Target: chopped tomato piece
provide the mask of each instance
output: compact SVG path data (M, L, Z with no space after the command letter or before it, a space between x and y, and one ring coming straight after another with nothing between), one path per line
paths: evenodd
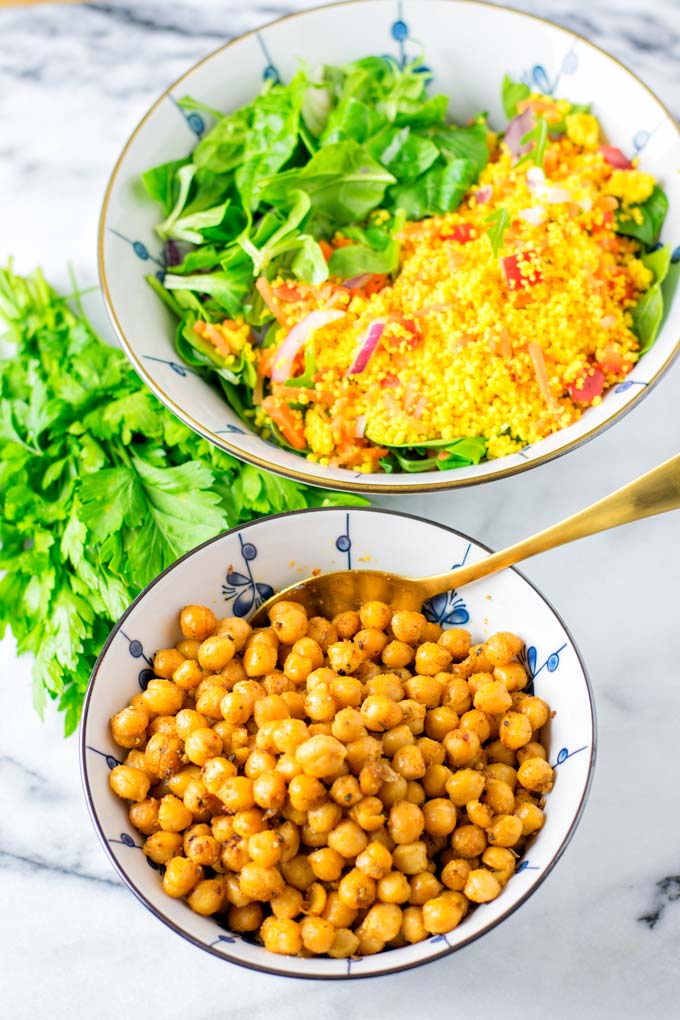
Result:
M474 226L468 223L461 223L452 227L451 232L441 236L443 240L453 240L459 243L464 244L469 242L475 239L476 233Z
M534 251L529 250L501 258L501 264L509 289L514 290L521 288L529 288L542 281L542 273L536 262L537 257Z
M401 382L399 378L395 375L393 373L387 372L383 377L380 384L382 388L392 388L400 386Z
M633 165L631 161L625 156L619 148L611 146L600 146L599 150L602 154L606 162L615 169L632 169Z
M602 212L602 222L593 224L591 232L594 234L608 230L612 226L614 219L614 214L612 210L608 209L603 211Z
M598 365L592 365L588 374L577 382L570 384L567 388L570 396L576 403L591 403L593 400L601 395L604 385L604 373Z
M328 262L333 252L333 248L330 243L325 240L322 240L318 242L322 252L324 259Z
M278 402L275 397L269 396L263 400L262 406L273 422L280 430L284 438L294 449L303 450L306 446L302 416L300 412L292 410L287 404Z
M385 285L388 277L384 274L372 274L371 278L368 280L360 290L365 297L368 297L382 289Z

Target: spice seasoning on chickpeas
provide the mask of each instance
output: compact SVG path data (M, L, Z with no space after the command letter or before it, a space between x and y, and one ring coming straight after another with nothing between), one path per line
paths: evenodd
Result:
M555 779L539 734L551 712L543 699L525 693L528 677L517 657L523 643L512 633L499 633L474 646L467 630L443 630L419 613L393 610L377 601L329 620L310 618L296 603L280 602L270 610L270 627L253 630L242 618L217 619L207 607L190 604L180 614L181 637L176 646L156 652L153 680L110 720L113 739L129 753L110 773L111 790L129 803L129 821L145 838L143 853L162 869L163 889L203 916L221 915L232 930L256 938L271 952L290 955L343 957L372 954L453 930L473 906L495 899L512 876L525 844L544 824L543 802Z

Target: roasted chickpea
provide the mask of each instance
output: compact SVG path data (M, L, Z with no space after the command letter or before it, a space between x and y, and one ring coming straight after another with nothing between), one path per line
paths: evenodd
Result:
M375 940L384 943L396 938L401 928L402 918L402 912L398 904L380 902L374 904L369 910L361 924L362 937Z
M522 823L520 819L514 815L505 814L507 815L497 815L487 830L487 837L490 844L495 846L506 847L511 847L515 845L522 836Z
M383 695L368 695L361 706L360 713L363 723L369 731L384 732L400 724L403 714L398 703Z
M254 782L259 782L264 776L254 781L247 777L238 775L228 778L222 785L219 792L219 797L227 810L233 813L251 808L255 805ZM274 775L274 772L267 775Z
M522 699L518 707L520 712L528 718L533 730L540 730L547 723L550 716L550 709L546 702L542 699L536 696L529 696Z
M249 645L245 650L243 656L243 666L248 677L255 677L264 676L272 672L277 666L278 655L277 648L266 642L260 640Z
M486 848L487 844L487 836L485 830L474 824L467 824L460 826L454 830L451 840L452 848L458 856L465 858L472 858L480 856Z
M388 642L388 637L383 631L375 629L362 629L354 636L354 642L361 651L366 659L373 661L377 661L386 646Z
M154 833L149 836L142 847L144 855L157 864L166 864L181 851L182 845L182 837L177 833L173 833L160 831Z
M234 642L227 635L211 635L200 644L198 652L198 661L202 669L216 674L222 669L233 659L236 649Z
M416 842L400 844L395 847L393 851L393 859L395 868L407 875L417 874L428 869L427 845L422 841L414 841Z
M443 888L442 884L435 875L428 871L424 871L410 877L409 882L410 893L409 898L410 903L421 906L429 900L439 895Z
M230 685L222 676L207 676L196 688L195 705L196 710L210 719L221 719L221 702L227 692Z
M353 909L362 909L370 906L376 898L376 882L357 868L353 868L340 881L337 892L342 903Z
M440 895L428 901L422 906L423 915L423 927L431 934L443 934L455 928L465 915L467 908L467 901L462 894L451 893L447 895Z
M365 831L351 817L343 820L328 833L328 846L336 851L346 859L353 859L364 850L368 843L368 838Z
M185 856L200 865L214 867L219 860L221 848L210 827L205 823L190 826L183 834L183 847Z
M469 710L472 704L472 694L469 686L466 680L460 677L449 674L443 673L439 675L443 680L444 685L442 696L442 704L451 708L460 715Z
M273 607L271 615L272 629L280 641L285 644L292 645L307 634L308 626L308 618L302 606L291 606L273 615L277 606Z
M355 955L359 947L359 939L352 931L347 928L338 928L333 943L327 954L332 958L344 959Z
M252 861L244 865L240 872L239 883L241 890L245 895L255 900L267 902L274 896L281 892L285 883L281 873L276 867L265 867Z
M386 645L382 653L381 658L382 662L390 669L401 668L409 665L414 659L414 652L412 647L407 643L397 640L393 640Z
M494 679L501 682L505 685L509 692L519 691L525 688L528 682L528 677L525 669L519 662L514 661L501 665L494 666L493 673Z
M201 880L187 897L188 904L193 911L203 916L210 916L216 913L223 907L225 889L223 880L219 878Z
M384 825L385 819L382 800L375 796L366 796L350 809L349 814L351 818L366 832L373 832L378 830Z
M426 623L425 617L421 613L404 610L400 610L393 614L390 622L393 634L398 641L411 645L415 645L423 639Z
M334 718L336 711L336 704L330 692L328 686L320 684L308 692L305 699L305 711L307 716L315 722L329 722Z
M440 644L432 642L425 642L418 647L415 657L415 667L418 674L434 677L438 673L446 671L452 661L452 657L445 647Z
M522 836L531 835L539 830L544 826L545 818L543 811L534 803L527 801L518 804L515 809L514 813L520 820L522 824Z
M171 679L174 673L184 661L184 656L175 648L157 650L153 660L153 670L157 677L167 679Z
M498 666L502 666L508 663L518 655L523 646L523 642L516 635L506 632L499 632L488 638L483 647L483 652L487 659L494 667Z
M271 952L284 955L297 955L302 947L302 941L299 924L295 920L270 916L263 921L260 932L265 948Z
M422 780L423 789L427 798L436 798L443 797L446 792L446 785L451 776L454 774L451 769L444 765L435 763L428 766L425 775Z
M300 932L303 946L314 954L324 954L329 952L336 938L336 927L329 921L317 916L307 916L300 923Z
M209 821L211 814L222 812L222 802L218 797L209 793L202 779L198 776L190 779L184 792L183 801L186 807L192 812L195 821Z
M426 713L425 722L425 732L430 739L441 743L447 734L459 726L459 714L449 705L444 705L432 708Z
M423 924L423 915L422 908L417 906L409 906L403 911L401 931L407 943L414 944L423 940L428 937L428 933Z
M301 891L289 885L284 885L283 889L270 899L270 905L274 916L281 919L285 918L292 919L296 917L301 911L303 902L303 895Z
M425 774L427 767L421 749L415 744L411 744L402 747L396 751L392 758L392 766L395 772L408 780L416 780L422 778Z
M146 729L149 723L149 714L141 707L127 707L113 716L110 721L110 727L113 738L118 745L127 748L137 748L146 742Z
M327 791L324 785L317 779L303 773L291 779L288 789L288 795L291 803L297 810L305 812L312 807L323 803L327 796Z
M471 823L481 828L486 829L490 826L494 816L493 812L489 805L478 800L473 800L466 805L466 811L468 819Z
M214 730L208 727L202 727L190 733L185 742L185 753L189 760L196 765L203 766L209 759L220 755L223 748L221 737Z
M291 679L296 686L303 686L313 669L313 663L311 658L292 650L285 658L283 664L283 670L286 676Z
M298 854L286 861L283 856L280 867L286 882L304 892L315 880L315 876L307 856Z
M187 896L203 877L203 868L195 862L184 857L172 857L167 863L162 882L163 888L167 895L176 898Z
M517 764L520 765L529 758L537 757L547 761L547 752L541 743L531 741L516 752L516 756Z
M329 621L322 617L312 617L308 622L307 638L316 641L324 653L326 653L329 645L337 641L338 637L337 631Z
M143 834L149 836L161 829L158 817L160 801L156 798L151 797L131 804L129 811L129 818L132 825Z
M425 831L431 835L439 837L449 835L455 828L457 815L456 808L449 798L436 798L425 803L422 808Z
M372 628L380 630L385 630L389 625L392 618L392 611L386 603L377 600L364 603L359 610L359 616L361 625L365 628Z
M508 784L499 779L488 778L486 781L486 790L483 798L485 803L489 806L494 814L511 814L514 810L515 802L515 798L513 790Z
M230 907L228 915L228 925L231 930L238 933L246 933L256 931L261 925L263 918L263 910L259 903L251 903L241 906L234 906Z
M474 731L465 729L461 727L450 731L445 737L443 742L450 764L457 766L465 766L474 761L481 749L480 739Z
M501 714L508 710L512 704L512 699L505 685L499 680L493 680L483 684L477 691L474 697L474 702L475 708L487 713L494 714Z
M363 652L351 640L341 640L329 646L327 653L331 668L338 674L344 675L353 673L357 668L364 658Z
M201 777L201 771L196 765L188 765L167 779L167 785L170 791L183 800L187 789L192 780Z
M157 715L175 715L182 706L183 696L183 691L171 681L166 679L151 679L148 684L143 694L143 700L148 711Z
M496 762L486 765L483 772L486 779L495 779L505 783L514 793L517 783L517 774L515 769L511 766Z
M473 902L478 903L486 903L496 898L501 893L501 885L493 873L485 868L471 870L464 889L464 893L467 898Z
M345 864L345 858L335 850L326 846L315 850L309 854L308 859L309 863L316 878L324 882L336 882L340 877Z
M379 789L378 794L382 802L386 807L390 807L395 804L406 799L408 791L408 781L403 777L395 773L394 778L383 783Z
M363 686L358 679L351 677L339 677L335 676L331 681L329 685L330 692L336 704L342 710L346 708L357 708L361 703L363 695ZM340 715L339 711L336 720Z
M347 750L343 744L334 737L321 734L317 734L298 746L295 752L295 757L307 775L317 778L324 778L332 775L337 772L347 755Z
M468 656L471 643L471 637L469 632L463 629L457 628L453 628L444 630L437 642L448 651L454 662L460 662Z
M502 745L511 750L516 750L527 744L531 740L532 734L532 728L529 719L524 715L519 712L508 711L500 719L499 738Z
M202 641L214 632L217 626L217 619L210 609L204 606L194 605L188 605L183 608L180 614L180 626L184 637L195 640Z
M275 831L265 829L250 836L248 840L248 851L253 862L265 868L270 868L277 864L281 856L281 843L277 833Z
M169 794L160 799L159 812L159 824L164 831L175 832L180 832L192 823L193 819L193 815L184 804L182 800L172 794Z
M242 837L247 838L266 829L267 825L262 812L259 808L250 808L237 812L233 817L233 822L234 832Z
M441 875L441 880L448 889L455 891L463 891L471 870L468 860L461 858L454 858L447 863L442 870Z
M521 786L533 792L548 793L552 788L554 781L554 773L552 767L543 759L539 757L532 757L522 762L518 769L518 779Z
M109 774L109 784L114 793L121 798L138 802L144 801L147 796L150 786L150 780L148 775L139 769L124 765L116 765Z
M332 624L338 634L339 638L344 640L353 638L359 631L362 625L360 617L358 613L353 611L347 611L337 615L332 619Z

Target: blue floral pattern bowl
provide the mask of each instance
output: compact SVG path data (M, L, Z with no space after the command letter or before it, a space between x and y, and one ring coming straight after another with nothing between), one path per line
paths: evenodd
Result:
M447 626L466 626L478 642L497 630L516 631L525 641L523 660L536 693L548 701L555 713L548 726L549 755L558 775L546 809L546 824L529 847L514 876L497 900L477 908L455 931L406 947L359 959L293 958L277 956L223 928L217 919L197 916L185 902L168 898L162 890L160 876L141 852L142 838L129 823L126 807L109 789L108 775L125 754L111 739L108 718L149 682L154 651L178 640L178 614L184 603L208 604L218 616L247 615L272 593L313 572L368 567L419 576L485 557L489 550L456 531L415 517L374 509L319 509L272 517L235 529L197 548L160 575L136 600L114 628L95 667L85 703L81 732L81 765L86 798L96 830L115 869L140 901L179 935L219 957L252 968L297 977L340 978L376 975L405 969L445 955L482 935L516 910L543 881L563 852L582 814L595 758L595 726L592 694L585 669L570 633L545 598L518 572L510 570L432 600L426 609L428 617Z
M491 126L501 127L505 122L500 100L501 81L506 72L536 89L578 102L591 102L609 138L662 182L671 204L661 240L674 248L674 259L680 262L680 129L656 97L625 67L583 38L531 15L470 0L354 0L293 15L232 41L194 66L154 104L130 138L115 168L103 204L99 236L99 262L102 287L112 319L124 348L140 375L165 404L202 436L246 461L302 481L352 491L405 492L470 485L519 472L553 458L590 439L638 403L667 368L680 347L680 300L673 301L657 340L624 382L607 394L599 407L590 407L577 423L513 455L474 466L420 474L368 474L312 463L261 438L231 410L223 398L200 375L179 362L173 343L175 328L172 317L145 281L145 274L164 271L163 252L154 230L158 210L141 192L139 175L154 164L185 157L213 122L208 114L183 111L177 101L187 94L209 107L227 111L248 102L259 90L264 79L289 80L299 58L334 64L378 53L402 63L424 56L433 75L432 89L450 96L450 114L462 123L480 110L488 111Z

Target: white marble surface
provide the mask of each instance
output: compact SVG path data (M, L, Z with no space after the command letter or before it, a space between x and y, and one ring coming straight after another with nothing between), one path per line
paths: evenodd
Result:
M138 905L113 874L90 824L81 795L75 739L62 741L60 719L37 720L30 707L29 662L16 660L10 639L0 644L0 672L4 697L0 720L0 1012L6 1020L29 1020L137 1015L198 1020L305 1019L433 1016L540 1018L667 1020L679 1016L680 850L677 749L680 688L677 642L677 579L680 573L679 517L668 516L546 555L525 570L553 601L572 629L589 666L598 702L599 754L593 791L581 827L553 876L523 908L499 928L452 957L410 973L350 985L289 981L236 969L183 943ZM66 261L73 261L82 286L96 282L95 247L98 208L107 175L123 142L152 99L189 64L230 36L300 4L270 0L258 6L240 0L197 3L118 3L0 9L0 260L13 253L22 272L40 262L53 282L66 285ZM678 450L680 438L676 391L680 370L677 364L646 402L607 434L575 453L524 476L455 494L383 500L385 504L453 524L497 548L596 498ZM638 71L676 113L680 110L677 64L680 47L680 10L676 0L540 0L517 4L585 33Z

